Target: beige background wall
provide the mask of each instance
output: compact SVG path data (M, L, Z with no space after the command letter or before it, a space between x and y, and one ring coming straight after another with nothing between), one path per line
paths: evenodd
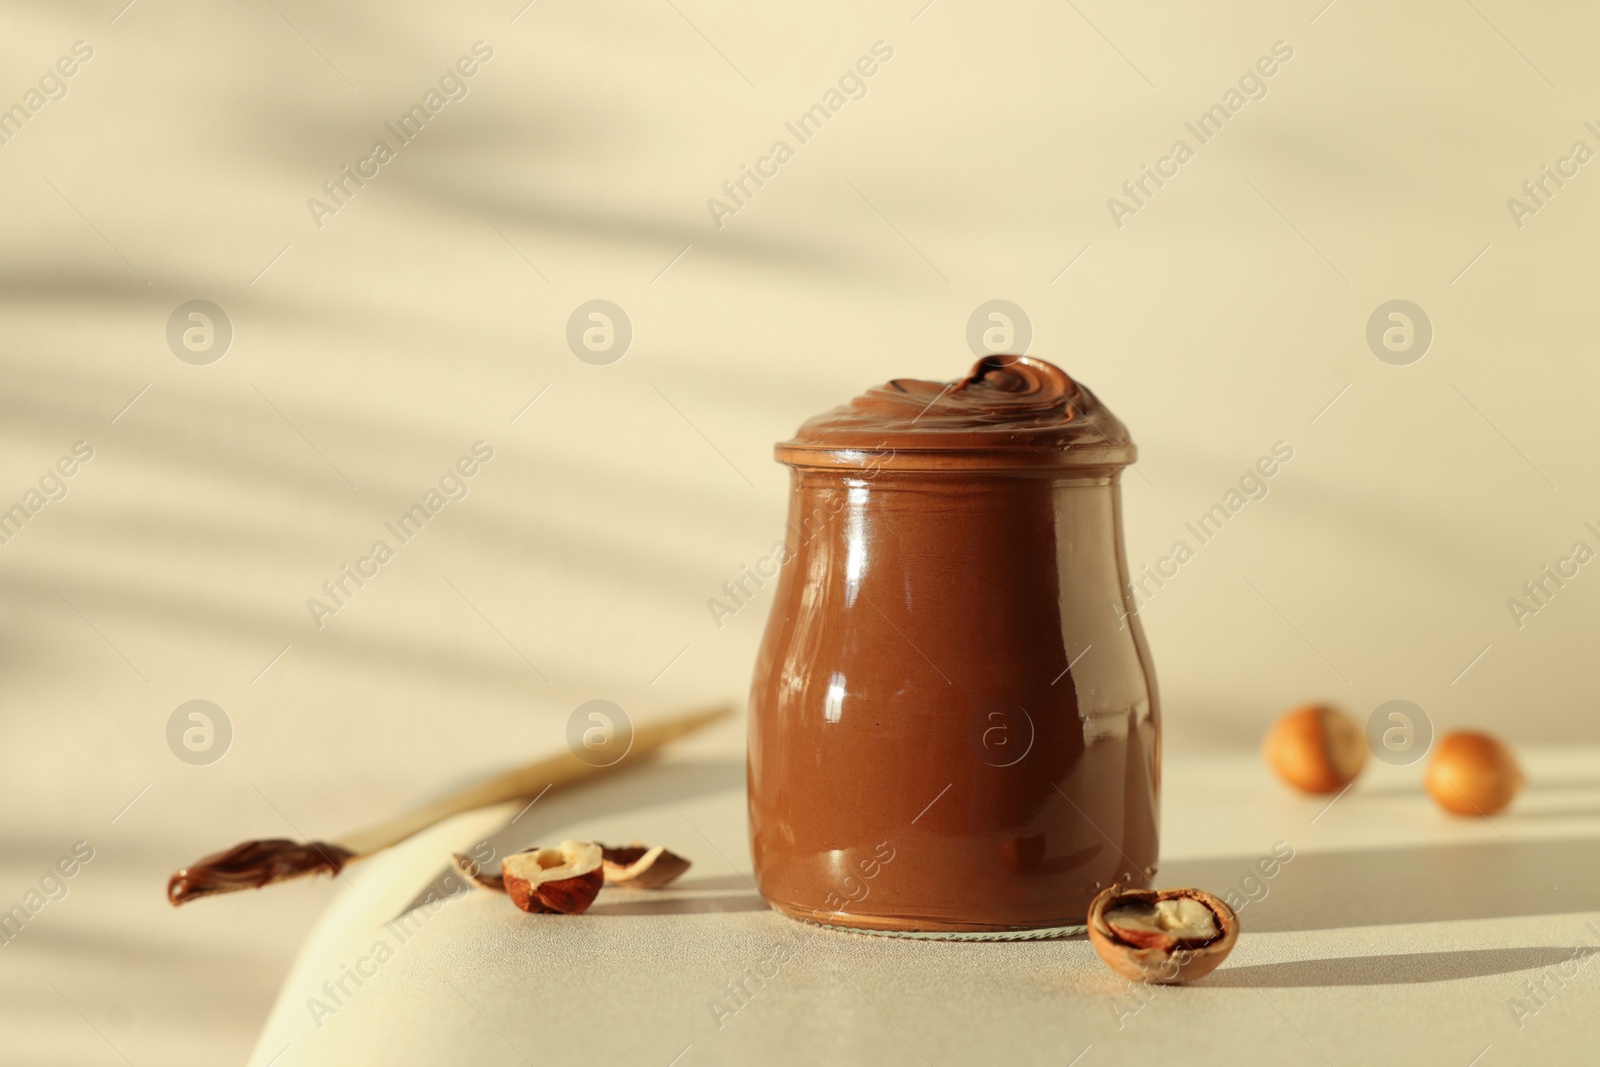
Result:
M32 1062L227 1062L241 1057L326 886L171 911L159 891L172 865L248 835L335 835L479 771L557 745L577 703L606 696L641 717L717 697L742 700L766 601L715 627L704 602L779 537L787 483L769 448L805 417L889 376L956 377L972 363L965 324L981 301L1006 298L1026 310L1039 354L1090 384L1134 430L1143 460L1125 481L1129 559L1153 563L1278 440L1295 458L1144 609L1174 748L1254 744L1265 719L1288 702L1324 696L1365 714L1392 696L1416 700L1440 726L1483 724L1521 742L1600 738L1592 708L1600 569L1588 567L1519 631L1505 602L1600 522L1591 301L1600 180L1590 163L1519 229L1505 201L1600 123L1591 8L1499 2L1182 5L893 3L752 7L705 0L367 5L112 3L6 6L0 47L0 106L17 101L80 39L94 54L0 151L1 504L10 506L80 439L95 455L0 553L7 610L0 618L0 905L10 906L78 839L96 856L0 955L5 1029ZM495 455L433 522L319 631L304 603L480 439ZM494 51L454 100L319 229L305 204L481 39ZM894 57L719 230L705 204L881 40ZM1294 56L1138 213L1114 225L1105 201L1152 163L1280 40ZM225 708L236 735L224 760L201 768L175 759L163 735L173 708L199 697ZM1372 310L1397 297L1422 306L1436 333L1426 357L1408 367L1381 363L1363 337ZM219 362L194 367L168 350L165 323L178 304L202 297L226 310L235 338ZM635 335L621 362L592 367L566 347L568 315L595 297L624 307Z

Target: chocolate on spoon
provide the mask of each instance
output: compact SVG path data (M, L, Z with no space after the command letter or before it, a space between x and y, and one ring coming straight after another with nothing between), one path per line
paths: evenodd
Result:
M323 842L302 843L286 839L269 839L245 842L224 851L213 854L175 872L169 879L167 890L169 902L176 906L210 895L263 887L274 883L321 872L336 876L355 854L340 846Z

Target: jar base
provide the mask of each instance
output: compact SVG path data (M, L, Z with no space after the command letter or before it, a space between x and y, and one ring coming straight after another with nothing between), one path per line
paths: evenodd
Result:
M769 906L787 917L806 924L838 932L906 939L953 941L1011 941L1065 938L1084 934L1088 931L1083 919L1049 920L1040 924L1018 925L995 925L979 923L959 923L928 919L906 919L877 916L853 916L788 906L769 899Z

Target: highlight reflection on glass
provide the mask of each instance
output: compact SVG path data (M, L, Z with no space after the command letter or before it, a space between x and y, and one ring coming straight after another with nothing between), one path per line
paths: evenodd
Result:
M824 698L824 718L826 722L835 723L841 721L842 711L842 705L845 694L845 676L839 672L834 672L831 676Z
M847 554L845 571L846 585L846 606L853 606L866 568L867 554L865 520L865 507L868 496L868 487L862 483L848 488L847 521L845 537Z

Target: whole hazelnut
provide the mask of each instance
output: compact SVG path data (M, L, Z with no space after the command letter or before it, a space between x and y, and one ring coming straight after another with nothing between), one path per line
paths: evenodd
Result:
M1131 981L1159 984L1177 984L1209 975L1228 956L1237 940L1240 927L1236 913L1220 899L1199 889L1181 888L1156 891L1133 888L1119 882L1100 892L1091 903L1086 921L1089 939L1099 957L1115 972Z
M1356 722L1337 708L1322 704L1307 704L1288 711L1278 719L1263 741L1263 755L1267 763L1282 780L1303 792L1321 794L1337 792L1354 780L1362 769L1367 755L1366 738Z
M1479 732L1459 731L1446 734L1436 744L1426 774L1426 788L1436 803L1451 813L1469 816L1488 816L1506 807L1520 789L1524 778L1509 749L1492 736Z

